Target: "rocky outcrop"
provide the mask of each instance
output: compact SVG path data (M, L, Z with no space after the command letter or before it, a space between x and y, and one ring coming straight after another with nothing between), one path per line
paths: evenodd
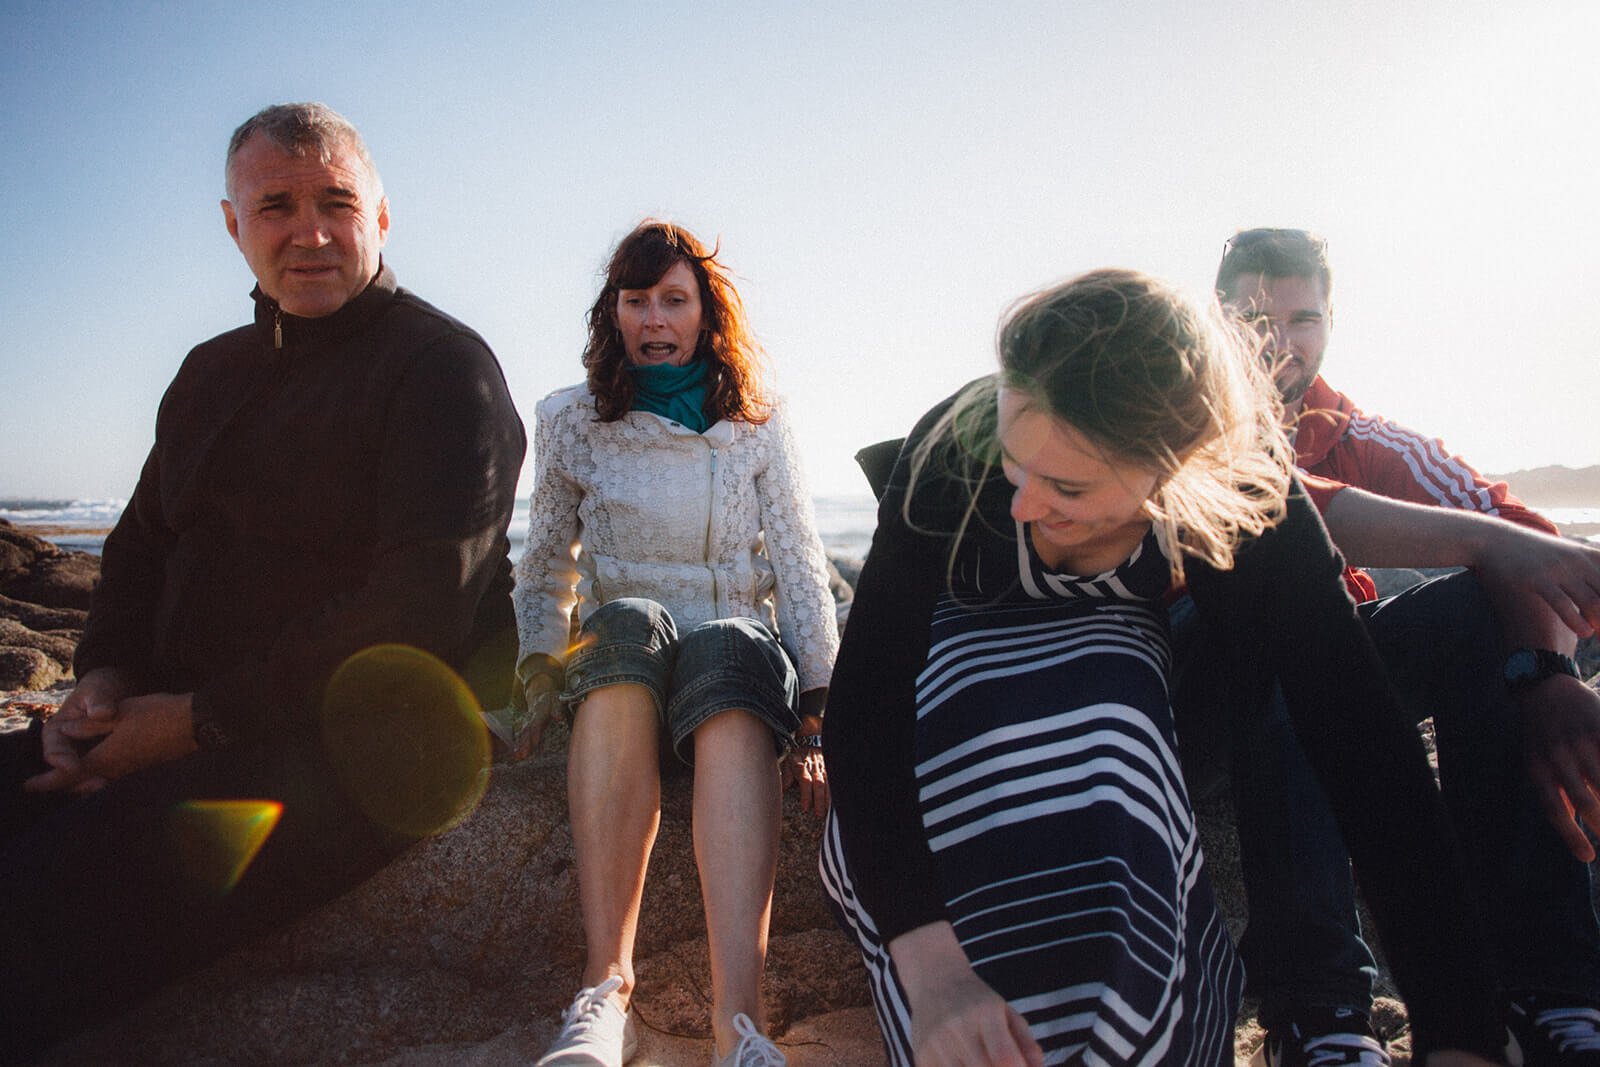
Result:
M541 756L521 765L495 767L491 787L470 819L442 836L420 842L366 884L299 922L169 987L133 1011L54 1050L45 1063L92 1062L281 1064L374 1062L404 1055L404 1062L529 1062L538 1056L578 986L583 950L573 849L566 817L564 738L551 737ZM874 1065L883 1059L869 1015L864 969L827 910L816 867L821 822L797 809L791 792L786 803L765 995L769 1023L781 1043L812 1032L817 1020L845 1011L852 1025L832 1029L840 1049L808 1045L793 1064ZM710 991L704 926L691 838L691 781L682 775L664 783L662 823L647 882L637 955L637 1007L645 1026L640 1064L703 1063L708 1057ZM694 1053L688 1059L677 1053L686 1038Z
M65 551L0 519L0 690L40 690L72 677L72 652L80 636L94 585L99 575L99 557L87 553Z

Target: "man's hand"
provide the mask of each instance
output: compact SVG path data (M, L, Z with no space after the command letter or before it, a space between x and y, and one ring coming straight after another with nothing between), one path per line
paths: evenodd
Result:
M1524 757L1543 810L1575 858L1586 863L1595 859L1595 851L1583 828L1600 833L1600 694L1575 678L1555 674L1519 696L1518 702L1524 723Z
M1503 523L1474 567L1485 588L1491 591L1517 585L1540 598L1578 638L1600 631L1600 547L1540 533Z
M132 690L132 679L124 672L111 668L98 668L87 673L80 679L54 716L44 725L42 735L43 758L51 769L27 780L23 786L29 792L86 791L103 785L104 781L85 775L81 752L114 729L118 702Z
M173 760L197 751L198 747L193 737L192 708L193 694L162 694L124 698L116 706L115 716L97 744L81 757L78 776L72 787L76 792L86 792L103 787L107 782L139 770Z

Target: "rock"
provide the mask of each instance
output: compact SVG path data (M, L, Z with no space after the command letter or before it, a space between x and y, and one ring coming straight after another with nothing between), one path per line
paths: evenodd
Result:
M68 552L4 520L0 520L0 595L46 607L87 610L94 583L99 577L100 558L85 552Z
M87 618L87 610L43 607L0 594L0 619L12 619L35 631L66 630L82 630Z
M1594 679L1597 673L1600 673L1600 636L1591 635L1579 641L1575 656L1580 672L1585 679Z
M63 550L43 539L34 535L4 519L0 519L0 582L3 582L13 574L21 571L38 559L51 557L63 554Z
M98 557L83 552L70 552L51 558L37 560L24 571L0 584L0 591L12 598L50 608L61 608L87 611L90 605L94 585L99 576L100 562Z
M0 619L0 647L15 647L30 648L43 652L53 660L64 670L70 671L74 652L80 631L56 631L41 633L31 630L15 620ZM0 683L0 688L8 688Z
M853 599L854 577L860 573L858 564L854 575L847 577L841 567L848 567L850 562L847 558L830 555L827 560L829 589L836 603L847 603Z
M0 596L46 608L61 608L87 612L93 587L99 576L100 558L89 553L64 550L0 518Z
M40 690L49 688L70 673L43 651L34 648L0 644L0 690Z
M562 753L548 753L521 765L496 767L490 788L475 813L455 830L415 845L366 884L300 921L172 985L130 1012L53 1050L46 1063L112 1062L189 1063L369 1062L407 1055L408 1049L447 1048L434 1063L464 1062L464 1049L499 1047L506 1057L482 1062L525 1062L537 1056L578 987L583 952ZM883 1062L875 1031L860 1010L869 1003L865 975L856 951L834 924L824 901L816 866L821 821L798 811L792 791L786 798L765 996L770 1025L778 1038L802 1021L857 1010L852 1049L871 1048L874 1058L792 1060L863 1067ZM646 1025L645 1050L674 1047L670 1035L694 1036L694 1057L656 1062L705 1062L710 1000L704 925L690 831L691 781L682 775L664 782L662 824L647 880L637 952L638 1008Z
M99 575L99 557L77 552L66 552L0 519L0 690L41 689L72 676L72 656L83 627L94 583Z
M858 581L863 563L862 559L855 557L833 554L829 557L833 572L851 591L850 596L841 598L845 600L853 599L853 590Z
M25 548L14 543L4 536L6 530L0 526L0 582L24 571L34 558Z

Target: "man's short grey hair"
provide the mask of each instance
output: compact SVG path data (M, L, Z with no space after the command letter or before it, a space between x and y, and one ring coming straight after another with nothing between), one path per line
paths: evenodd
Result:
M249 139L257 135L265 137L286 151L298 155L314 154L321 163L329 162L335 149L345 147L354 151L369 173L376 199L383 195L381 178L361 135L354 125L337 112L321 103L305 102L272 105L256 113L237 128L230 139L225 164L226 189L230 199L234 196L232 166L235 157Z

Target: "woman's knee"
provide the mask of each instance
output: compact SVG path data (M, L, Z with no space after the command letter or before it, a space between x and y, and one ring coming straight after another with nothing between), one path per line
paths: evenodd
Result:
M685 762L693 759L693 747L688 738L729 712L759 723L771 733L775 752L781 752L798 726L798 675L776 638L758 620L725 618L700 625L681 637L675 654L673 692L667 714L675 750Z
M679 675L697 676L724 667L734 668L786 694L792 683L797 689L798 681L794 668L780 642L764 624L756 620L739 617L713 620L700 624L681 636L677 644L675 668Z
M671 616L661 605L641 598L623 598L601 606L582 624L577 644L567 660L562 698L569 708L576 709L590 694L615 687L644 689L657 709L664 707L671 664L671 650L678 634Z

